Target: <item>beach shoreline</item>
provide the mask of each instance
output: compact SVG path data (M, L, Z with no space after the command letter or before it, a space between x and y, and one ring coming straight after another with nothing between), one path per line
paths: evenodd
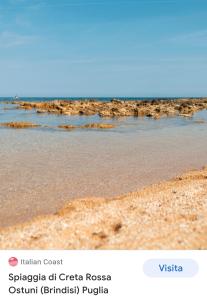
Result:
M109 199L103 198L88 198L71 201L56 213L51 215L45 215L37 217L26 223L6 228L0 230L0 249L117 249L139 249L150 250L154 249L158 250L192 250L207 249L207 167L199 171L190 171L169 181L158 183L120 197L114 197Z
M1 105L0 148L1 169L0 174L0 249L12 248L27 249L206 249L206 174L206 170L185 173L189 170L200 169L207 164L206 155L207 142L206 138L207 110L207 99L178 99L174 101L163 100L141 101L123 101L116 99L109 102L80 101L72 102L58 101L37 103L19 102L19 106L5 107ZM103 111L109 117L104 120Z
M198 169L207 164L206 155L207 142L206 137L207 111L205 107L207 103L204 98L200 99L155 100L147 101L128 101L114 100L107 103L90 101L56 102L42 102L49 110L52 105L56 112L37 113L38 107L31 109L19 109L14 105L0 105L1 124L0 129L0 159L1 163L0 174L0 227L6 227L27 221L38 215L55 213L64 205L65 199L72 201L79 198L93 197L104 198L114 197L119 194L125 194L163 180L168 180L190 169ZM150 111L157 114L160 106L160 119L144 116L131 116L103 118L97 115L97 111L106 109L105 104L110 114L133 114L138 109L146 114ZM178 115L184 109L192 112L191 118ZM65 115L60 111L71 108L77 115ZM95 115L83 115L90 109ZM31 102L23 102L23 106L30 107ZM39 106L39 102L31 104ZM79 115L81 110L83 114Z

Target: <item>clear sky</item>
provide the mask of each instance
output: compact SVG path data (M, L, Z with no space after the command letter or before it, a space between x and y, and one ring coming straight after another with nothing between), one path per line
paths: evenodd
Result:
M207 96L207 0L202 0L0 0L0 96L12 96L16 93L20 96Z

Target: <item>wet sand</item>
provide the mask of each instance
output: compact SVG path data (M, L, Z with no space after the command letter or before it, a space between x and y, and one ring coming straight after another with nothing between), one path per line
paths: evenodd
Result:
M95 131L85 132L43 131L35 129L29 130L0 129L0 226L7 226L27 221L38 215L55 213L69 200L87 197L111 197L135 191L139 188L171 178L193 168L200 168L207 164L206 148L207 150L206 124L189 124L185 126L159 127L160 121L146 121L151 122L151 130L144 130L145 126L144 122L142 130L127 131L115 130L105 132Z
M173 180L150 186L137 192L129 194L123 197L116 197L109 200L101 198L90 198L79 200L71 201L62 209L54 215L42 216L26 224L8 228L0 231L0 249L129 249L153 249L157 250L166 249L177 250L198 249L207 250L207 169L200 171L190 172Z

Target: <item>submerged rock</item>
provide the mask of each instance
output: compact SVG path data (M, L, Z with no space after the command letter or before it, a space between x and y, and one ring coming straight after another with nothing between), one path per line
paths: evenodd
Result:
M115 128L115 125L111 124L101 123L90 123L92 124L87 124L80 127L83 128L93 128L91 129L95 128L94 129L98 128L103 129L108 129Z
M3 126L13 128L19 129L26 128L33 128L41 126L39 125L28 122L9 122L7 123L1 123L0 125Z
M58 128L69 130L73 130L79 127L74 125L68 124L64 125L59 125Z
M194 123L199 124L203 124L207 123L207 121L201 119L199 120L195 120Z

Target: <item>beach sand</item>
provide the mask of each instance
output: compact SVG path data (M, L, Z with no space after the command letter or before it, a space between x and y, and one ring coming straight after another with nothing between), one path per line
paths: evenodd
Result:
M152 185L121 197L113 197L109 199L101 198L90 198L71 201L63 208L54 214L38 217L27 223L3 229L0 232L0 249L157 249L207 249L207 167L200 171L192 171L185 174L172 180Z

